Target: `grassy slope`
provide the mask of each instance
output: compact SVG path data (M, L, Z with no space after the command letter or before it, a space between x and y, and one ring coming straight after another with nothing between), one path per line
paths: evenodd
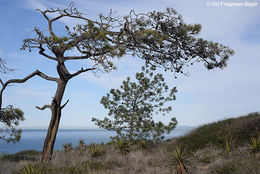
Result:
M250 138L260 136L260 113L255 113L241 117L228 119L210 124L204 125L194 130L187 135L157 144L145 150L140 150L137 145L131 146L130 153L123 155L120 154L118 149L113 144L107 145L103 145L104 151L95 157L92 158L88 150L80 152L75 149L68 152L60 151L54 152L53 159L50 165L44 165L40 164L40 155L38 152L26 151L11 155L4 155L0 161L0 173L8 174L18 170L22 173L21 168L29 161L33 168L44 170L42 173L50 174L53 173L71 174L76 173L86 173L105 174L109 173L118 174L126 173L131 174L143 173L164 174L173 173L169 168L169 162L170 158L168 154L169 149L177 143L181 143L188 147L196 154L196 158L192 156L193 166L190 170L190 173L198 174L211 173L221 174L230 173L249 174L260 173L260 153L253 154L244 143L250 143ZM223 147L225 136L236 138L236 146L228 155Z
M187 135L182 137L178 138L178 143L184 144L190 148L190 150L195 151L199 149L204 148L206 145L211 144L216 147L222 147L225 140L225 137L230 138L232 137L235 141L235 146L242 146L247 143L251 143L250 142L251 137L256 137L260 136L260 113L252 113L245 116L235 118L231 118L224 120L204 125L199 127L195 129Z

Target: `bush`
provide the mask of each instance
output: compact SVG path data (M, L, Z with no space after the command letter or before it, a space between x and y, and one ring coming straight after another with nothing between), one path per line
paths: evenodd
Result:
M104 155L106 152L104 146L100 145L97 145L93 143L94 144L90 144L88 147L89 155L90 153L91 157L96 157Z
M119 140L118 140L114 143L116 143L116 147L118 148L120 153L124 155L127 155L125 154L129 153L130 150L129 149L130 147L128 141L124 140L125 139L121 139Z
M68 152L72 150L73 148L72 147L72 143L67 143L62 145L64 149L65 152Z
M247 144L252 152L254 153L258 153L260 150L260 136L257 138L251 138L251 144Z

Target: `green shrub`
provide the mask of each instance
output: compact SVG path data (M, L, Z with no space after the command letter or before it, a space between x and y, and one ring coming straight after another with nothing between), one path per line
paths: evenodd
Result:
M123 139L120 139L115 142L116 143L116 147L118 148L120 153L124 155L127 155L125 154L129 153L130 149L129 142Z
M3 160L7 160L9 155L7 153L3 152L0 154L0 159Z
M235 140L231 137L228 138L226 135L224 145L226 153L228 154L232 151L230 150L233 150L235 142Z
M65 152L68 152L72 150L73 148L72 147L72 143L68 142L70 143L67 143L62 145Z
M89 153L91 156L92 157L96 157L104 155L106 153L105 149L103 145L97 145L94 143L93 143L89 145L88 148Z
M258 153L260 150L260 136L257 138L251 138L251 144L247 144L252 152L254 153Z
M151 145L151 142L146 140L142 140L138 142L138 147L142 150L147 150L150 145Z
M41 174L43 173L43 169L38 165L34 165L29 163L26 163L23 167L20 172L22 174Z
M84 144L84 140L80 140L78 145L77 148L78 152L82 154L82 153L86 151L87 147L85 143Z

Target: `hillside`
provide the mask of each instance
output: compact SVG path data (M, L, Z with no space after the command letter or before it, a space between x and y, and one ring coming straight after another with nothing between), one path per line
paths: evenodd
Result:
M178 138L178 141L183 144L185 144L192 150L196 150L202 148L204 148L206 145L211 144L217 147L222 147L223 143L224 142L226 137L231 138L235 141L235 145L237 146L241 146L247 143L250 143L252 137L256 137L260 136L260 113L251 113L246 116L243 116L235 118L231 118L212 123L201 126L195 129L188 134L188 135Z

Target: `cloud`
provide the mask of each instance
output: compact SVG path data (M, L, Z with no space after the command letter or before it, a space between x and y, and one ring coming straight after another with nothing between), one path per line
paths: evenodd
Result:
M33 0L25 0L23 4L23 8L24 7L31 10L40 9L44 9L42 10L47 9L47 7L43 2L45 1Z

